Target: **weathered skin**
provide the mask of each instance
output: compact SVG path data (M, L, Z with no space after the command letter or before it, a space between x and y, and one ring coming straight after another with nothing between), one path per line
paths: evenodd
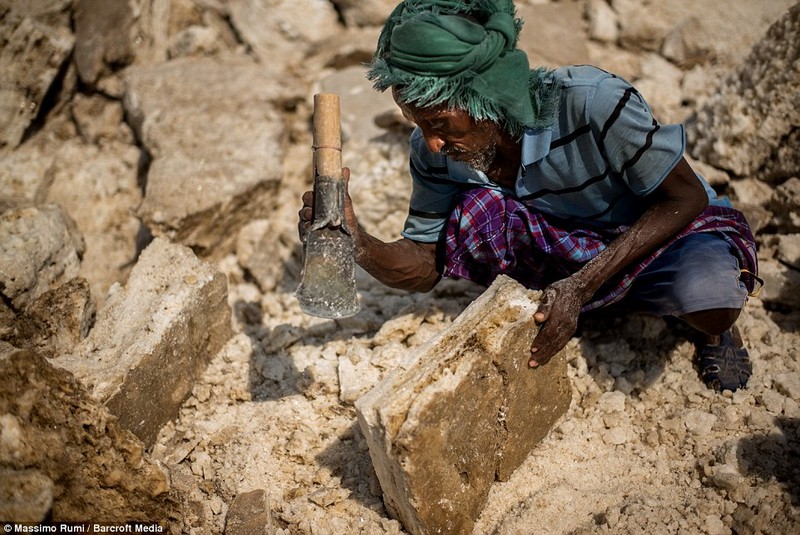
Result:
M706 208L708 200L704 187L683 157L654 192L642 200L650 205L631 228L611 242L608 247L576 273L545 288L542 306L534 318L542 326L532 345L529 365L534 368L548 362L569 340L576 331L580 309L604 283L627 266L650 253L684 228ZM490 154L491 163L483 170L491 181L512 188L520 163L521 145L495 123L487 120L476 121L463 110L448 109L441 106L422 108L398 103L403 114L421 129L428 147L433 153L441 152L479 168ZM370 235L359 225L348 193L345 203L346 219L354 233L357 263L375 278L388 286L413 291L430 291L441 278L435 267L436 245L416 242L404 238L388 244ZM684 315L681 319L707 336L707 343L719 343L719 335L732 326L739 313L740 309L716 309ZM301 238L311 221L313 198L310 191L303 195L303 207L299 213ZM344 177L349 180L349 169L344 168Z

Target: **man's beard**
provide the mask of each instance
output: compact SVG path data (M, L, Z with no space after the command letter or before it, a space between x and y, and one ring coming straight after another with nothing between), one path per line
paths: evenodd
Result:
M465 163L471 167L484 173L488 172L495 158L497 150L496 142L492 141L485 147L475 152L470 152L459 149L451 145L447 145L441 149L441 153L454 159Z

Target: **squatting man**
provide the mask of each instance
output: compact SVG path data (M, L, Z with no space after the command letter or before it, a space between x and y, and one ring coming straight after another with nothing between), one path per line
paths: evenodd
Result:
M576 333L579 314L605 307L677 317L701 335L696 358L700 376L709 388L735 390L746 386L752 367L734 323L758 282L756 251L751 231L743 215L715 193L684 159L685 135L683 125L658 123L641 94L621 77L592 66L570 66L552 70L530 67L526 54L516 47L522 25L511 0L405 0L395 8L382 30L367 75L378 91L389 90L404 116L416 125L410 137L410 173L413 186L407 218L400 239L387 244L360 228L349 194L345 203L345 216L354 237L357 264L385 285L411 291L430 291L442 277L465 278L487 286L502 273L533 289L543 289L543 300L534 320L542 326L532 344L529 367L545 365ZM304 193L298 231L303 239L313 217L313 194Z

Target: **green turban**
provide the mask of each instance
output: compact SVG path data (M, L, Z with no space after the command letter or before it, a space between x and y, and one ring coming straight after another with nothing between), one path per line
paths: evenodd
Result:
M515 18L515 9L511 0L405 0L393 11L382 30L368 76L378 90L401 85L400 100L422 106L445 104L451 107L466 110L475 119L488 119L502 122L510 133L518 135L526 128L539 128L552 124L559 91L546 81L550 72L545 69L531 70L525 53L515 47L523 21Z

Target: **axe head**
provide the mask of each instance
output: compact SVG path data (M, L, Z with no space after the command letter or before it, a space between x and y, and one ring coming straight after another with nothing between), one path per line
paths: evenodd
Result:
M304 313L315 316L332 319L348 317L357 313L360 309L355 282L354 239L341 227L326 227L310 230L306 236L304 265L301 282L295 294Z
M344 210L345 198L345 183L341 166L341 135L339 121L339 96L332 94L319 94L315 96L314 125L314 218L310 229L306 235L304 251L304 264L301 282L295 294L304 313L330 319L352 316L360 310L355 283L355 249L353 237L347 227Z

